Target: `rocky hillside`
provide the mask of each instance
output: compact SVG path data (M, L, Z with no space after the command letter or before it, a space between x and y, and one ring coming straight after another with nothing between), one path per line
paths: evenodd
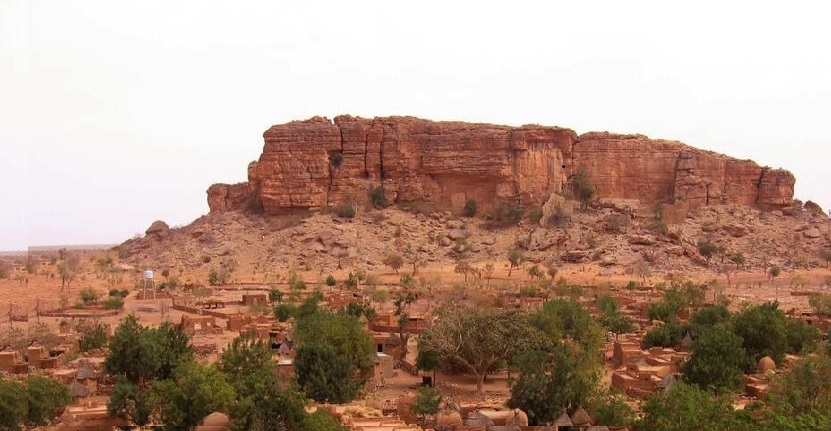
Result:
M209 207L213 213L248 207L264 209L267 214L282 214L300 209L321 208L347 201L364 202L372 188L382 186L388 200L394 203L429 202L457 214L468 199L475 199L484 211L502 202L525 209L542 205L554 194L565 194L569 189L569 182L580 168L585 168L599 198L639 200L643 205L664 204L668 214L679 220L700 206L734 204L774 209L790 206L793 197L794 177L787 171L762 167L749 160L739 160L711 152L699 150L675 141L655 140L643 136L592 132L578 136L573 130L535 125L516 127L456 122L436 122L410 117L382 117L370 119L339 115L333 121L320 117L273 126L264 133L264 148L259 160L248 165L248 182L234 185L214 184L208 190Z
M422 206L405 211L397 208L379 210L363 209L351 220L325 212L313 212L302 215L272 216L240 211L225 211L212 213L183 228L172 229L155 222L144 238L129 240L118 247L127 262L158 269L171 268L171 274L204 282L209 271L224 268L231 269L231 280L257 283L276 281L291 268L308 272L310 278L361 267L369 272L390 272L382 263L386 256L417 250L430 266L453 266L460 256L453 250L462 239L469 247L462 259L477 267L491 261L501 271L511 250L521 249L527 261L560 267L578 265L603 276L632 274L632 278L678 272L686 275L736 269L740 266L730 261L732 254L741 253L745 259L744 270L761 270L771 264L778 264L785 270L825 266L824 252L831 250L831 223L823 212L813 205L765 212L743 205L701 206L679 223L666 223L654 206L626 200L601 200L584 211L573 201L562 201L559 212L546 223L525 217L515 225L496 228L491 221L480 218L465 218ZM717 249L708 260L698 251L700 242L712 243Z

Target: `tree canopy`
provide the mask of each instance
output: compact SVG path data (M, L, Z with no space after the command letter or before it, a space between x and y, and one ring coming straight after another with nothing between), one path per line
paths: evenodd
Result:
M684 380L706 390L717 392L724 390L733 391L741 387L744 380L743 369L747 366L748 358L746 351L742 348L742 338L732 333L731 328L726 324L720 324L701 333L691 346L691 355L689 359L683 366Z
M516 310L488 309L463 309L452 305L440 312L440 319L420 336L419 350L433 351L445 358L453 359L477 376L477 392L481 394L485 375L500 362L510 359L516 353L545 345L547 341L542 333L532 325L528 315Z

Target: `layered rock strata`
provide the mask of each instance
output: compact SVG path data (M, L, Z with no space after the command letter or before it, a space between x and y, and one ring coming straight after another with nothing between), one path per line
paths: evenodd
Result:
M788 171L761 167L752 162L694 148L675 141L655 140L643 136L592 132L579 136L570 129L532 125L517 127L457 122L436 122L410 117L381 117L370 119L341 115L333 121L320 117L273 126L264 133L263 155L248 167L248 182L233 185L215 184L208 189L208 201L211 212L233 210L255 202L270 214L331 205L348 201L361 202L366 200L372 187L382 186L389 202L427 201L452 210L460 210L467 199L475 199L483 211L501 201L525 208L542 205L554 193L562 193L568 189L568 180L578 168L585 166L600 198L637 199L646 204L667 203L691 209L699 206L730 203L771 207L791 205L795 178Z

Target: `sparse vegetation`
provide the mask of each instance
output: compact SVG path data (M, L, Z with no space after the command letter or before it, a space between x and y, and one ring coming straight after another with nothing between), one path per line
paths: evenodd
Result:
M572 179L572 184L574 195L581 202L581 208L586 209L593 198L594 198L596 191L595 187L592 182L588 171L586 168L581 166L576 171Z
M466 217L474 217L477 212L477 204L476 200L472 198L468 198L465 203L463 209L463 215Z
M334 207L334 212L338 217L343 218L350 219L355 217L356 213L356 208L354 204L349 202L345 202Z
M96 302L100 296L100 293L94 289L90 287L86 287L79 292L79 296L86 306Z
M521 251L517 249L509 251L508 257L509 265L509 270L508 275L510 278L513 268L519 268L524 258L524 257Z
M334 152L330 153L329 158L330 162L335 168L339 168L341 166L343 159L344 158L343 153L338 151L339 152Z
M529 209L527 213L527 217L530 222L535 225L539 224L539 223L543 216L543 211L541 207L536 206Z
M490 217L490 226L496 228L502 228L515 225L522 219L522 211L516 208L515 206L503 201L498 203L491 212Z
M399 269L403 266L404 262L404 258L399 254L395 253L391 253L386 256L383 262L384 265L394 270L396 274L399 274Z
M389 204L386 197L385 193L385 189L379 185L371 190L370 195L370 200L374 208L379 209L386 208Z

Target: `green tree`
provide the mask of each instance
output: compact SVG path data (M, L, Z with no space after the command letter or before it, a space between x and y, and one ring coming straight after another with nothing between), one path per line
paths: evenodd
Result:
M564 343L559 343L548 352L537 350L524 352L517 355L513 362L513 366L520 376L511 383L511 396L507 404L511 408L520 408L528 414L529 424L538 425L552 422L563 409L573 411L578 406L587 404L591 397L596 391L599 378L599 364L587 358L587 354L576 345Z
M831 317L831 294L825 293L819 293L809 296L809 304L813 309L816 315L820 318L826 318Z
M356 396L358 391L363 385L364 381L354 379L356 368L355 364L350 362L348 358L337 354L333 345L326 343L312 343L302 344L298 349L294 362L298 384L304 389L307 396L319 402L344 403L351 401Z
M723 305L715 305L700 309L692 315L689 321L690 334L694 339L714 326L722 323L729 322L732 316L731 312Z
M734 391L740 388L744 380L743 369L747 366L748 356L742 346L742 339L731 332L731 328L726 324L721 324L710 328L699 335L692 345L690 358L682 367L685 381L696 385L703 389L716 392L727 391Z
M269 291L268 297L270 302L275 303L279 303L281 302L283 297L283 293L279 290L276 288L272 287Z
M697 247L700 255L705 258L708 265L709 265L711 258L716 253L718 249L717 245L707 240L702 240L700 239L697 244Z
M100 348L107 344L108 338L106 327L99 322L85 321L78 324L77 330L81 335L79 342L79 347L82 352Z
M806 414L813 412L822 412L831 418L831 355L814 355L802 358L787 372L776 377L772 382L769 394L771 404L778 406L789 415Z
M777 265L772 265L768 270L768 275L771 281L777 277L781 274L781 268Z
M340 381L342 375L346 376L350 384L341 389L333 388L334 394L308 394L315 399L349 399L349 395L354 396L353 388L357 391L363 384L374 366L375 347L372 339L358 319L347 314L338 314L321 311L310 315L298 317L295 333L295 340L299 343L298 356L294 361L299 383L304 387L307 381L319 383L321 388L328 388L331 382ZM319 372L323 373L323 380L311 380L317 378ZM337 363L338 367L326 362L330 358ZM305 380L300 379L301 373L310 377ZM348 372L337 368L352 370Z
M757 363L763 356L770 356L777 364L781 364L788 349L786 322L786 318L783 312L779 310L777 302L769 302L764 304L743 308L733 319L733 332L743 339L743 346L751 358L745 371L750 372L754 370Z
M430 387L421 387L419 389L412 407L415 414L422 416L429 415L435 415L438 411L442 398L441 394L437 389Z
M200 424L203 418L214 411L227 411L229 406L235 397L233 389L221 372L213 366L203 365L193 361L179 363L173 372L172 379L158 380L151 384L153 396L156 401L155 406L155 414L160 422L165 424L165 429L187 429Z
M803 321L795 319L788 319L786 323L786 336L788 347L788 352L794 354L801 354L810 353L814 351L818 343L822 338L822 334L817 327L805 324Z
M595 423L610 426L633 426L637 417L634 410L629 405L624 396L611 394L604 394L602 395L597 395L591 400L586 408L587 411L593 419Z
M566 339L578 343L587 352L598 352L605 341L604 333L600 325L580 303L573 299L557 299L548 300L539 311L532 316L533 325L543 332L550 340L555 341Z
M51 419L61 414L66 406L74 399L68 387L61 382L52 378L46 376L35 374L30 374L27 381L28 408L27 415L27 425L47 425Z
M274 311L274 315L276 319L280 322L284 322L295 315L297 311L297 307L294 305L282 303L275 306Z
M435 384L436 371L441 367L441 356L437 351L424 349L420 342L415 365L417 370L429 371L433 371L433 383Z
M79 292L79 295L84 304L90 304L95 302L100 298L100 293L94 289L90 287L86 287Z
M662 325L651 328L653 329L648 330L643 339L644 348L658 347L669 347L676 348L680 345L683 336L682 329L673 319L671 321Z
M631 332L635 330L635 325L632 319L620 313L618 303L610 294L606 293L597 299L597 306L601 313L601 323L604 328L618 336L619 334Z
M576 171L573 178L572 183L574 195L577 197L580 202L583 209L587 208L592 199L595 195L596 189L591 180L588 170L584 167L580 166Z
M108 413L113 417L119 417L130 421L137 425L142 426L149 423L154 405L149 390L140 390L138 386L132 383L123 376L119 376L116 381L113 387L107 407Z
M524 258L524 257L521 251L517 249L514 249L509 252L508 256L509 266L509 271L508 275L510 278L513 268L519 268Z
M714 397L709 393L694 386L679 382L666 390L653 394L642 407L643 416L637 425L638 431L714 430L726 430L731 429L734 413L731 401L727 396Z
M193 358L193 353L188 345L189 337L177 327L171 324L164 324L157 328L153 329L143 327L134 315L128 315L117 328L109 344L110 351L103 365L105 371L112 375L123 375L132 383L142 388L146 387L147 382L154 380L169 379L172 375L173 369L181 362L188 361Z
M229 414L237 431L263 431L281 429L301 429L306 419L305 404L306 400L299 391L292 387L283 387L274 369L275 365L269 348L264 341L237 337L223 350L217 363L217 367L226 377L234 389L236 400L230 405Z
M515 353L544 344L544 336L530 324L529 316L516 310L482 309L462 309L455 306L449 306L439 312L440 319L420 335L419 349L437 352L441 357L454 360L477 376L477 393L482 394L485 375L501 362L510 359Z
M619 334L623 334L633 332L636 328L634 321L629 317L621 314L619 312L606 315L604 315L602 321L603 326L611 332L614 333L616 338Z
M0 379L0 431L16 431L23 430L23 424L27 420L28 408L27 388L22 384L13 380Z
M393 253L386 256L383 262L384 265L389 267L394 270L396 274L399 274L399 269L404 265L404 259L401 255L396 253Z

